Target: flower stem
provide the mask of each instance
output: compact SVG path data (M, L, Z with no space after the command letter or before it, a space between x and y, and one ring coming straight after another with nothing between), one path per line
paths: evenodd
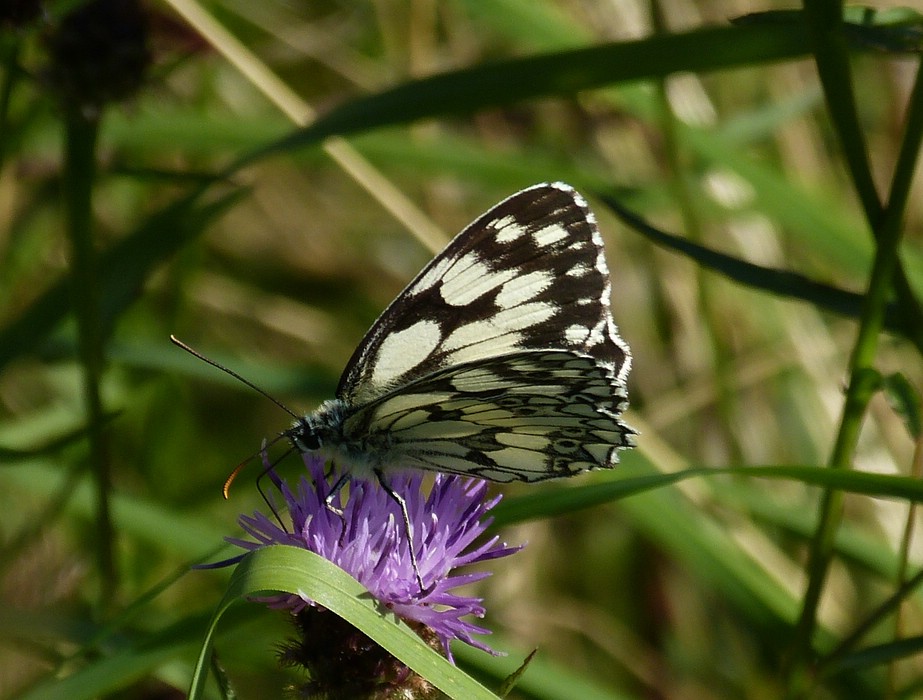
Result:
M88 116L75 106L65 110L65 156L63 191L67 233L70 240L73 307L77 321L79 358L83 369L83 389L88 421L91 466L96 494L96 552L100 586L100 609L105 609L116 589L116 569L114 549L114 534L110 510L111 470L100 391L103 357L98 294L96 255L92 232L92 192L95 176L95 155L99 124L97 116Z

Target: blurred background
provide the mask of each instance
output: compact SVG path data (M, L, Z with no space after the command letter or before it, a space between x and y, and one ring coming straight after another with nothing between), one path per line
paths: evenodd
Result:
M503 197L537 182L564 180L586 195L600 222L613 280L613 314L634 355L628 420L641 434L617 471L543 485L502 488L506 504L527 503L527 517L498 513L503 539L529 545L479 585L499 659L457 647L458 663L494 689L534 647L540 649L513 698L774 698L782 695L822 491L797 479L764 481L739 474L696 478L590 507L592 485L691 468L827 465L838 430L859 312L875 250L868 220L875 188L886 199L903 141L907 107L918 66L919 23L869 14L865 30L848 34L855 106L870 161L859 176L843 156L843 123L825 103L803 16L792 13L728 20L787 4L691 0L366 2L10 2L0 16L3 57L0 93L0 697L182 697L209 617L227 584L228 571L189 570L190 565L230 555L221 538L239 534L236 518L263 505L246 472L225 501L220 488L230 470L289 424L289 417L267 400L170 344L171 332L301 412L330 397L353 349L379 313L450 236ZM922 686L920 596L908 594L888 616L873 615L921 559L910 495L888 500L848 495L813 639L820 656L877 648L890 652L875 662L823 666L814 697L912 697ZM275 649L291 632L283 615L250 604L224 618L215 648L240 697L276 697L298 673L276 667ZM921 290L921 183L916 182L905 209L901 280L874 365L884 375L900 372L910 396L922 383L919 335L908 300ZM915 454L914 422L877 392L868 405L853 466L869 472L910 475ZM612 199L666 233L727 256L723 265L660 245L613 214ZM543 511L542 498L570 488L589 494L584 504ZM800 273L770 293L766 269ZM810 281L840 290L838 307ZM94 331L82 346L75 319ZM300 474L298 460L288 460L281 473Z

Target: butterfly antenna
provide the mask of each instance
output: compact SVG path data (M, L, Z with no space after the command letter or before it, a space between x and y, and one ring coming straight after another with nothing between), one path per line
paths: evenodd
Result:
M253 390L260 394L272 402L295 419L300 418L297 414L280 401L261 388L231 369L205 356L171 334L170 339L173 344L197 358L234 378ZM235 470L235 474L241 468L240 464Z
M246 458L237 465L228 476L222 487L222 493L226 501L229 499L229 490L232 484L238 475L248 463L257 457L260 453L257 453Z
M249 456L240 462L231 472L228 476L222 488L222 492L225 499L229 499L229 489L241 471L251 462L262 455L268 447L270 447L287 435L283 433L270 441L264 443L259 451ZM278 463L292 452L294 448L289 448L277 461L272 463L265 467L257 478L257 488L269 506L268 501L260 485L260 481L262 477L271 472Z
M236 379L246 386L268 399L295 419L300 417L280 401L261 388L231 369L205 356L171 334L170 339L173 344L197 358ZM239 463L231 472L223 485L222 492L225 499L229 499L229 489L239 474L247 464L261 455L267 447L271 446L287 435L282 433L268 443L264 443L260 451L248 457ZM257 480L257 487L264 500L275 512L262 489L260 482L263 476L270 472L276 464L271 464L263 470ZM289 449L282 457L286 456L293 450Z

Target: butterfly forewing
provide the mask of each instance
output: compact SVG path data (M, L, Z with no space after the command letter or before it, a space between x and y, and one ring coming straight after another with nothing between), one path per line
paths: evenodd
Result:
M408 286L376 321L348 362L334 398L285 433L301 451L320 450L358 473L382 475L392 469L412 468L476 476L497 481L539 481L615 464L618 450L631 444L633 433L619 418L627 403L625 384L630 366L629 348L619 337L609 309L610 281L601 237L585 201L571 188L560 183L534 186L503 201L461 232Z
M522 350L568 349L594 358L610 367L612 375L624 383L631 362L627 347L618 336L609 311L610 282L599 231L584 199L569 186L557 183L528 188L503 201L462 231L407 287L382 314L355 351L340 381L337 396L351 405L360 406L440 369Z

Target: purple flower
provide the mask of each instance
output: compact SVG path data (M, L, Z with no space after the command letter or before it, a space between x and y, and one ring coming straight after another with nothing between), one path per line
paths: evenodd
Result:
M376 481L351 480L344 504L344 489L334 495L328 507L326 500L341 474L334 472L328 482L321 459L307 455L303 456L310 475L301 477L296 493L270 471L292 520L291 532L263 513L240 517L240 525L256 541L228 538L229 542L249 550L273 544L286 544L306 548L333 562L356 578L382 603L412 625L425 639L435 637L451 661L450 643L454 638L491 653L497 653L472 636L490 631L463 618L484 616L482 599L455 593L454 588L488 577L490 572L456 573L460 567L513 554L521 547L508 547L496 536L478 544L474 543L493 520L484 516L498 503L499 496L486 501L487 483L480 480L437 474L428 496L422 492L422 475L416 472L389 477L389 486L405 500L410 519L414 552L423 586L421 590L410 554L406 529L399 505ZM314 602L295 594L262 599L273 607L288 609L297 614L315 606Z

